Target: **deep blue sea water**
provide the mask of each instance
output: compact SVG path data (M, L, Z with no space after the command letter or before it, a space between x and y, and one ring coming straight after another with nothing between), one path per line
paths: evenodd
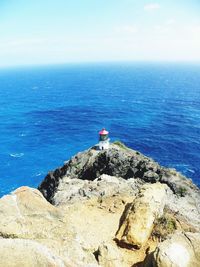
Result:
M98 131L105 126L110 132L111 140L119 139L132 148L138 150L146 155L150 156L163 165L175 168L187 176L192 178L196 184L200 185L200 65L184 64L141 64L115 63L117 64L90 64L9 69L0 69L0 196L22 185L37 187L49 170L59 166L77 152L86 149L96 143L98 139Z

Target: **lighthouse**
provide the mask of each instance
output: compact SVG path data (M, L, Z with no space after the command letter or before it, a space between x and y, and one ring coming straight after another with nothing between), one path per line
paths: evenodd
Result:
M109 132L105 130L107 129L103 128L99 133L99 149L101 150L108 149L109 147L109 141L110 139L108 137Z

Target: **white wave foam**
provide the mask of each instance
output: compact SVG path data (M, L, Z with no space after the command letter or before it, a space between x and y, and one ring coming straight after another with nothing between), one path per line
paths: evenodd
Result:
M12 157L19 158L25 155L23 154L25 153L11 153L10 156Z
M21 133L19 136L23 137L27 135L25 133Z
M195 173L195 171L191 169L187 169L189 172L194 173Z

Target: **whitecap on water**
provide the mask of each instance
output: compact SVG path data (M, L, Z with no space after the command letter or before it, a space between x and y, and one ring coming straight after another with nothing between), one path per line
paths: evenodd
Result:
M12 157L19 158L25 155L23 154L25 153L11 153L10 156Z
M27 135L25 133L21 133L19 136L23 137Z
M191 173L195 173L195 171L191 169L187 169L187 171Z

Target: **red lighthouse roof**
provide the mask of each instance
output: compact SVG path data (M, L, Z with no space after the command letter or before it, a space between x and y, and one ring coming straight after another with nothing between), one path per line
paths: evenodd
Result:
M107 132L105 128L104 128L98 133L101 135L105 135L109 134L108 130Z

